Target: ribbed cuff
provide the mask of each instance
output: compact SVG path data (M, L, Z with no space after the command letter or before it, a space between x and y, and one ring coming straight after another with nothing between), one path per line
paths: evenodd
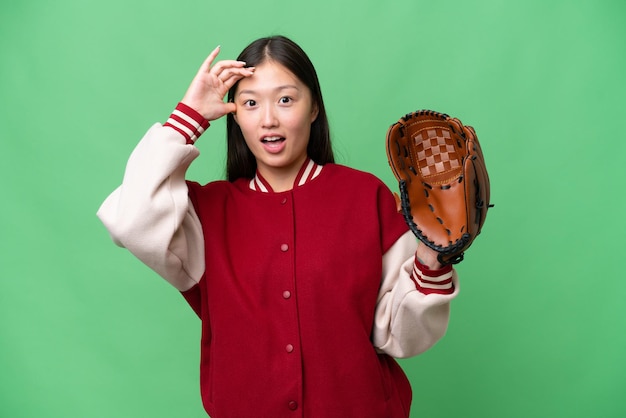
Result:
M169 127L177 131L184 136L188 144L193 144L210 125L209 121L205 119L202 115L192 108L182 103L178 103L175 109L170 116L167 121L163 126Z
M429 269L426 265L420 263L416 256L415 260L412 278L415 283L417 290L424 294L429 294L433 293L440 294L452 294L454 291L454 285L452 280L453 270L451 265L444 266L440 269L434 270Z

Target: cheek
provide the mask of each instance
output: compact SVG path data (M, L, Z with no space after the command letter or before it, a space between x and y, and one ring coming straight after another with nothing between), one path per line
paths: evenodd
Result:
M251 134L252 130L252 126L251 121L249 117L239 117L237 121L238 124L244 136L244 137L248 137Z
M309 113L303 113L294 118L290 119L287 123L289 124L290 129L300 132L309 132L312 122L311 118Z
M242 130L244 141L248 147L248 148L252 150L259 142L252 139L253 137L254 136L250 133L243 130Z

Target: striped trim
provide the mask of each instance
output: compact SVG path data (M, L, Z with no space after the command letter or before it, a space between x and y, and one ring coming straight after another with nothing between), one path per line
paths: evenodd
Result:
M294 181L294 187L299 187L304 185L316 178L321 173L323 166L318 164L311 160L307 159L298 173ZM257 172L254 178L249 181L249 188L252 190L267 193L273 192L271 185Z
M178 104L164 125L175 130L184 136L188 144L193 144L210 125L208 120L207 120L194 109L182 103L178 103Z
M416 259L414 264L413 273L411 277L419 291L424 294L452 294L454 291L454 285L452 279L453 273L452 266L449 265L437 270L431 270L426 266L422 264Z
M263 180L258 176L255 176L250 182L249 186L251 190L256 190L260 191L264 193L268 193L271 191L271 187L268 185L264 184Z
M303 166L304 170L301 169L298 176L294 182L294 184L301 186L312 180L318 176L321 171L323 166L316 164L312 160L308 159Z

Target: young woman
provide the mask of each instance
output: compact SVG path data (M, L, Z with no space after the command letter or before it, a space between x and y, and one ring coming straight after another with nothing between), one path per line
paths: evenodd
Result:
M150 128L129 159L122 185L108 197L97 213L118 245L125 247L179 290L202 320L200 377L202 402L211 417L324 417L408 417L412 394L409 383L393 357L415 356L429 348L446 332L450 302L459 290L456 272L451 268L438 265L435 252L417 243L398 211L392 194L382 182L370 174L334 164L325 109L315 69L300 47L285 37L269 37L252 42L237 59L215 62L219 47L210 54L167 122ZM227 115L227 180L202 185L184 179L186 170L199 153L194 143L211 121Z

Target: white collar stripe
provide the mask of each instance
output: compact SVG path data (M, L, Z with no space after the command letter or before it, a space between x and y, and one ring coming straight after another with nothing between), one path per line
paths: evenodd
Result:
M302 186L303 185L308 181L308 177L315 163L311 160L310 159L303 173L298 184L298 186Z
M311 178L311 180L315 178L319 175L322 170L323 166L321 165L317 165L315 170Z
M261 180L256 176L255 176L254 180L258 188L261 192L267 193L269 192L268 190Z
M301 176L297 182L297 187L302 186L307 183L319 176L324 166L317 164L310 160L304 170ZM269 193L270 189L264 184L262 180L257 173L254 178L250 180L249 185L249 189L255 191L259 191L265 193Z

